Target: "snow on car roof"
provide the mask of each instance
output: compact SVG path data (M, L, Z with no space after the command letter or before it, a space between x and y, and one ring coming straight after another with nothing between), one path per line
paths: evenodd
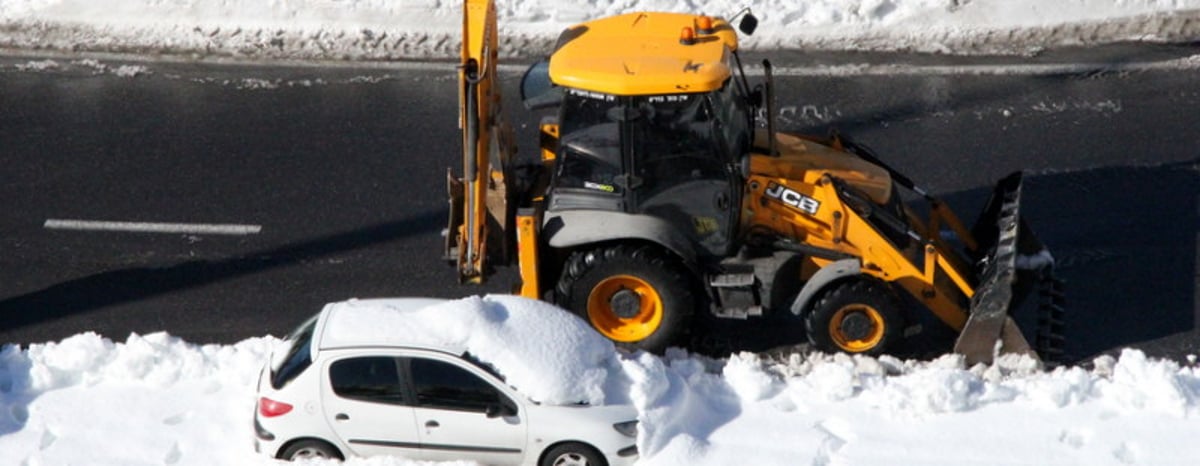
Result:
M469 352L478 359L491 365L516 389L533 400L553 404L604 404L612 376L621 373L614 345L590 328L587 323L570 313L547 303L514 296L490 295L482 297L476 296L450 301L422 298L353 300L330 304L325 311L326 317L319 343L321 349L370 346L402 346L438 349L458 354Z
M324 332L319 336L318 349L328 349L382 345L393 346L422 346L452 352L458 352L464 349L435 344L427 340L412 340L395 324L388 325L393 321L404 321L406 314L431 306L448 302L448 300L432 298L379 298L377 299L355 299L327 304L323 312L326 316ZM380 324L364 328L362 323L376 321ZM420 325L420 321L412 323Z

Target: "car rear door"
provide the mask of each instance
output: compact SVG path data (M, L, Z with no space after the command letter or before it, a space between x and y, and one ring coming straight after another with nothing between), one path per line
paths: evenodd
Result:
M412 384L416 399L415 412L424 458L437 461L468 460L497 465L520 464L525 455L527 428L525 416L516 401L483 375L484 371L460 359L447 357L413 357L409 361Z
M348 446L353 454L361 456L394 455L420 459L419 439L414 410L402 377L403 359L395 356L373 354L343 357L330 360L324 368L322 380L322 407L325 418L342 443Z

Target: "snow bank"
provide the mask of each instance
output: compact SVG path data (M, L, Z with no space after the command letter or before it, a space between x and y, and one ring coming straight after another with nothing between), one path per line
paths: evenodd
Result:
M964 464L1192 464L1196 456L1187 439L1200 431L1195 422L1200 373L1195 367L1183 368L1172 362L1147 359L1140 351L1126 350L1119 359L1103 358L1092 372L1076 367L1045 373L1034 370L1032 361L1012 359L993 367L965 368L960 357L948 356L928 363L836 355L792 356L786 360L765 360L754 354L738 354L723 363L677 353L663 361L642 359L641 367L663 367L660 376L642 377L634 389L656 393L651 400L636 397L646 431L639 440L644 464Z
M1200 368L1149 358L1135 349L1095 360L1092 369L1068 367L1042 373L1028 358L1006 358L994 366L965 367L957 355L922 361L817 354L770 358L743 352L722 361L673 350L663 358L645 353L617 354L571 315L519 298L493 296L446 303L426 316L441 328L439 341L470 346L480 357L506 368L510 357L561 374L580 374L578 393L544 374L507 374L524 391L549 394L623 396L639 410L641 465L945 464L1195 464L1194 440L1200 433ZM0 348L0 465L271 464L252 451L251 417L257 374L279 340L264 336L228 346L196 346L159 332L114 342L91 333L23 349L10 345ZM407 465L402 458L351 459L350 465ZM364 331L403 332L394 318ZM622 384L601 386L592 371L598 367Z
M945 52L1025 52L1047 46L1135 40L1186 41L1200 36L1200 0L717 0L699 3L683 0L496 0L505 54L546 55L561 29L578 22L631 11L701 12L729 17L748 5L761 20L759 31L746 44L751 47L902 50ZM384 60L456 57L459 39L461 1L415 0L109 0L0 0L0 46L9 48L137 52L261 58Z
M248 418L254 407L254 384L265 359L276 340L269 338L255 338L230 346L194 346L162 332L144 336L132 335L123 343L117 343L88 332L54 343L32 345L26 351L10 344L0 351L0 464L22 465L61 464L117 465L154 464L246 464L253 434Z

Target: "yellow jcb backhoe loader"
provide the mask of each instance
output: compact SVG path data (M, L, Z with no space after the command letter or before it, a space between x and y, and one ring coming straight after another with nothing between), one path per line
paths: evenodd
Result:
M461 178L448 173L450 216L445 253L463 283L481 283L496 265L516 265L520 274L519 295L553 301L589 321L598 331L616 342L657 352L680 341L696 312L739 319L788 311L803 319L809 341L820 350L876 355L891 350L923 313L929 312L960 333L955 349L971 363L988 362L1001 353L1035 353L1009 314L1025 294L1040 285L1044 300L1036 349L1045 357L1061 352L1062 296L1048 253L1020 218L1021 173L1001 180L973 229L968 230L951 210L865 148L841 136L813 137L775 131L770 62L763 61L764 81L753 86L743 70L732 20L740 17L738 30L751 35L758 21L747 9L730 19L675 13L630 13L586 22L563 30L551 57L531 66L521 82L522 99L528 108L557 108L557 115L541 123L538 160L524 164L517 159L512 130L502 118L497 70L497 17L491 0L464 1L463 46L458 84L464 153Z

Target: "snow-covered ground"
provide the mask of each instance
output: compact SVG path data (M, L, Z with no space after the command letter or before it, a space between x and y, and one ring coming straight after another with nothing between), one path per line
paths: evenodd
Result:
M760 30L745 44L750 47L900 50L964 53L1026 53L1050 46L1101 43L1132 40L1185 41L1200 38L1200 0L718 0L699 2L684 0L497 0L504 54L544 55L562 28L586 19L637 10L696 11L728 17L748 6L761 19ZM461 1L445 0L0 0L0 47L5 48L262 58L389 60L408 58L454 58L458 47Z
M1008 359L995 366L966 368L955 355L927 362L813 354L774 361L746 353L719 361L674 350L661 358L646 353L614 354L607 344L607 375L596 376L597 344L575 357L545 350L547 337L579 342L596 341L598 336L576 319L520 319L519 298L494 299L509 311L478 311L478 298L442 305L447 321L436 326L468 340L473 354L491 356L501 371L513 365L503 360L507 354L541 355L542 360L526 361L529 366L566 367L579 363L590 375L573 388L603 387L605 401L628 399L639 409L641 465L1019 464L1023 465L1194 464L1200 456L1195 440L1200 434L1200 368L1148 358L1136 350L1095 360L1089 369L1074 367L1041 372L1027 359ZM230 465L274 463L253 453L251 421L257 375L279 340L263 336L227 346L190 344L163 333L129 336L120 343L89 333L23 349L11 344L0 350L0 465ZM561 380L520 376L520 390L545 394L574 389ZM348 460L351 465L401 465L409 463L397 457ZM534 333L540 338L510 338Z

